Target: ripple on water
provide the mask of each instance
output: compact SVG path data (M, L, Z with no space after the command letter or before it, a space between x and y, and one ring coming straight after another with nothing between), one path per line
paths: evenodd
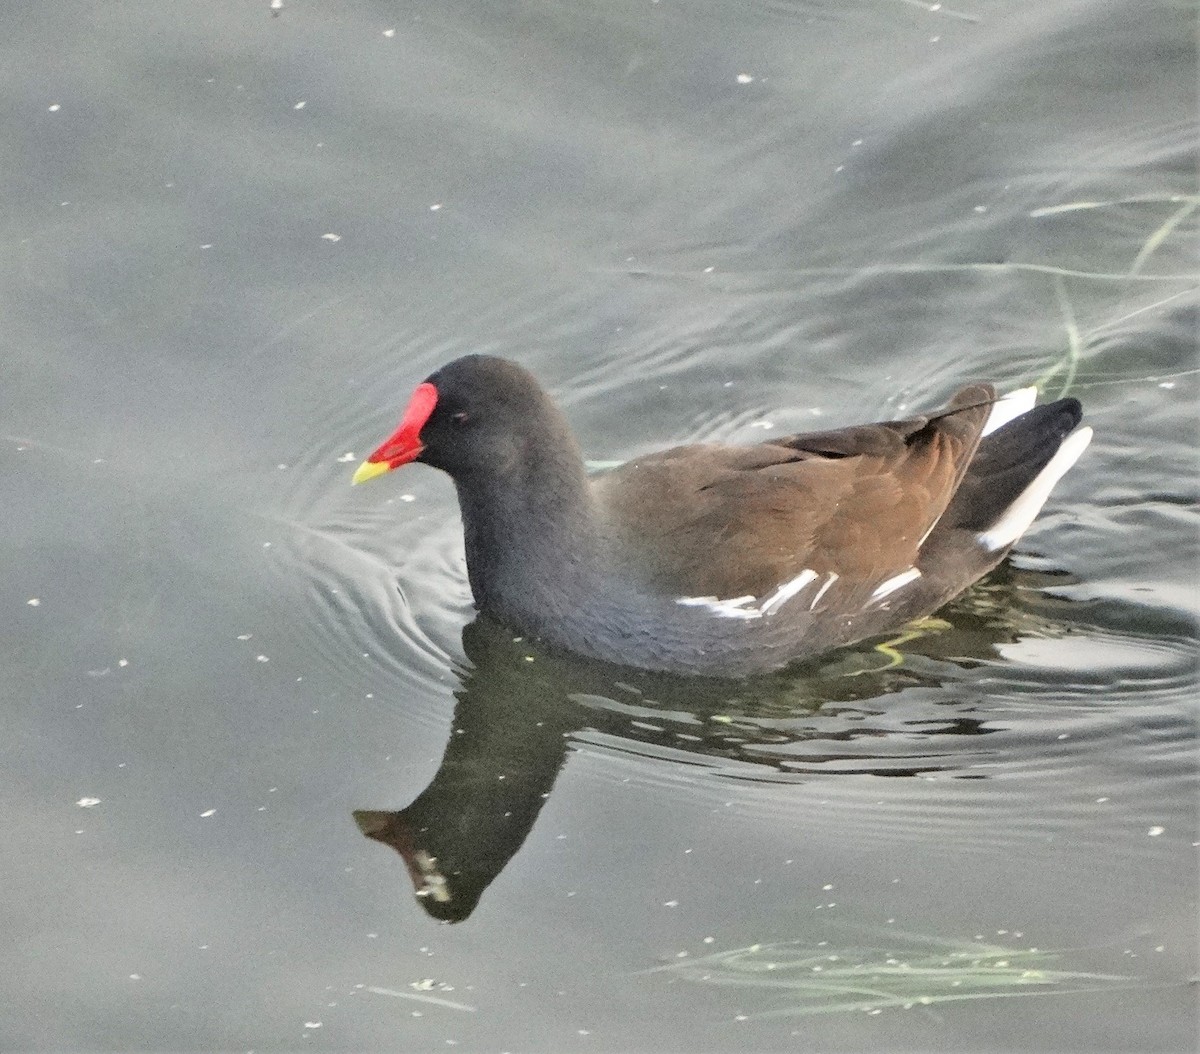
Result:
M989 852L1071 832L1071 839L1134 858L1157 849L1145 843L1145 830L1162 820L1161 802L1182 800L1179 789L1193 779L1196 730L1182 703L1196 692L1193 646L1189 638L1164 639L1026 619L1013 636L994 630L991 645L969 618L974 608L1008 620L1018 613L994 601L994 587L984 587L985 596L958 602L946 614L960 625L903 649L906 659L897 669L863 673L883 665L872 648L851 649L803 672L709 692L629 681L572 696L592 716L572 739L588 779L646 791L658 809L683 801L725 815L766 818L853 838L856 844L875 846L943 837L964 851ZM950 663L927 653L939 652L961 658Z

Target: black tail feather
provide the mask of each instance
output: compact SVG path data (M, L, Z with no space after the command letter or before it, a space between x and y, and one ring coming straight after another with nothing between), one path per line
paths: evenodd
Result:
M1075 398L1065 398L1032 409L1009 422L982 440L968 471L942 519L944 526L985 532L999 518L1049 462L1065 439L1082 420L1082 406Z

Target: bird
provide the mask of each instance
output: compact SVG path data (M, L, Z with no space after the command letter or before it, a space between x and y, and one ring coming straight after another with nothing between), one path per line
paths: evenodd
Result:
M763 674L893 630L931 614L997 566L1037 516L1055 484L1081 455L1093 436L1078 400L1067 397L1037 406L1035 387L1000 396L989 382L962 387L939 412L897 420L784 436L749 445L693 443L638 456L609 471L590 474L568 420L530 371L507 358L472 353L444 365L415 388L395 432L358 466L351 482L358 484L415 461L442 470L454 483L462 518L467 575L478 612L541 644L621 666L709 677L742 678Z

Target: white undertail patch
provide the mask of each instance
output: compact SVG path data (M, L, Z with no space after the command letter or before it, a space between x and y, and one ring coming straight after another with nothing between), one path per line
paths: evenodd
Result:
M682 597L675 600L678 605L704 607L719 616L746 619L755 619L774 614L785 603L818 578L818 572L806 568L797 576L781 585L771 594L759 603L757 597L749 595L730 599L719 599L715 596L693 597Z
M1085 426L1071 433L1064 441L1054 456L992 526L977 536L980 545L990 551L996 551L1012 544L1027 530L1040 511L1057 482L1075 463L1092 440L1093 430Z
M1005 394L994 403L989 416L981 432L981 436L987 436L999 428L1034 408L1037 395L1037 387L1030 386Z
M988 418L980 434L981 439L1012 421L1035 408L1038 392L1037 386L1028 386L1008 393L1000 397L993 405ZM940 517L931 523L918 543L918 549L923 545L940 521Z

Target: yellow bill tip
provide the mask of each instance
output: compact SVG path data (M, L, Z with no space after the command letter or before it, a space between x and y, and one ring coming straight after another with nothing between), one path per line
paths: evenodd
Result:
M386 462L363 461L357 468L351 480L352 485L360 484L385 473L390 470L390 465Z

